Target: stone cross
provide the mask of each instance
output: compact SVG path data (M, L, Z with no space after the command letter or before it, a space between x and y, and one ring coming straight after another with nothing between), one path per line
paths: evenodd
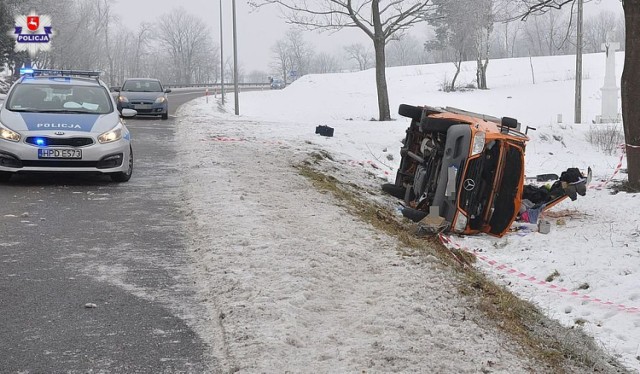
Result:
M602 93L602 113L598 120L599 123L607 123L618 122L618 87L616 82L615 65L615 51L621 46L616 42L607 42L602 44L601 49L605 51L606 59L606 66L604 84L601 89Z

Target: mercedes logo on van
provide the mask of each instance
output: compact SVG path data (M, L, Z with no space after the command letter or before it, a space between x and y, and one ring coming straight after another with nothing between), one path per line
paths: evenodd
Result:
M463 186L464 190L469 191L473 190L475 187L475 181L471 179L466 179L465 181L464 179Z
M56 135L62 135L66 134L62 131L57 131L53 133Z

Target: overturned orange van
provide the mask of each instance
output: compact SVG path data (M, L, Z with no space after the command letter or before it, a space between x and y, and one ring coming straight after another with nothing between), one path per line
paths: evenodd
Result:
M383 184L383 190L403 200L402 214L416 222L423 221L427 216L439 218L443 222L442 229L462 234L485 233L496 236L504 235L518 215L521 204L524 180L525 145L529 139L525 133L520 132L520 125L516 119L507 117L499 118L449 107L414 106L404 104L399 106L399 114L412 119L400 150L401 160L394 183Z

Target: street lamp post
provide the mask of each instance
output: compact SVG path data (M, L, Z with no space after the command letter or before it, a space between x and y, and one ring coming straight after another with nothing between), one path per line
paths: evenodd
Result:
M237 43L236 20L236 2L237 1L233 0L232 4L233 8L233 39L234 61L234 88L235 110L235 114L239 115L238 78L238 70L237 47Z
M223 45L223 15L222 0L220 0L220 44L221 66L221 98L223 106L225 102L224 76L224 68Z
M583 0L578 0L577 21L577 32L576 55L575 100L575 104L574 123L578 124L581 123L581 109L582 87L582 54L583 32Z

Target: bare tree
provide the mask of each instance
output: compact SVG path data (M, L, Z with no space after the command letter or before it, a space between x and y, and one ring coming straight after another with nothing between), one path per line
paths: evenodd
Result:
M384 121L391 119L385 69L385 45L396 33L424 20L425 14L430 5L428 0L355 0L328 0L324 1L300 0L250 0L250 4L255 7L271 4L278 5L290 23L301 25L312 30L338 30L348 27L358 28L371 38L375 52L376 80L379 114L379 120Z
M449 84L449 90L454 91L456 87L456 81L461 69L462 62L466 60L466 56L473 53L475 40L474 37L475 31L475 27L469 20L468 1L433 0L437 7L435 17L430 18L429 22L435 29L436 39L426 43L425 46L428 50L441 50L446 61L452 61L456 69L453 79Z
M112 87L115 83L114 74L115 67L114 66L114 61L112 55L112 46L110 42L110 26L115 19L115 17L111 12L111 4L110 0L96 0L95 7L95 23L98 27L96 31L97 34L102 34L104 38L104 53L106 56L108 63L108 74L107 74L109 83Z
M224 66L224 73L225 87L230 82L234 82L234 63L233 56L230 56L225 59ZM238 65L238 82L244 82L244 69L242 65Z
M130 72L131 76L136 77L141 76L141 61L146 54L146 50L148 49L153 28L152 23L144 22L140 24L136 33L136 36L133 60L133 64Z
M529 46L529 50L533 51L534 55L556 55L562 52L568 52L569 48L573 48L574 44L567 43L568 39L575 35L575 23L571 23L568 17L564 17L562 13L556 11L534 15L526 20L525 29L525 33Z
M490 37L493 29L494 17L493 0L477 0L473 2L474 7L471 13L474 27L474 31L476 52L476 75L477 87L480 89L487 89L486 71L488 66L489 60Z
M387 48L387 66L403 66L420 64L421 59L421 55L423 48L418 40L412 36L404 33L399 35L388 43Z
M374 58L372 51L368 48L362 44L358 43L354 43L344 47L345 52L349 60L355 60L358 65L359 70L364 70L370 68Z
M321 52L313 57L310 73L321 74L334 73L339 71L340 65L338 61L334 56L329 54L325 52Z
M640 101L640 70L636 65L640 58L640 0L623 0L622 4L625 16L625 57L621 83L622 112L625 137L625 146L627 157L628 183L633 188L640 189L640 106L636 104ZM542 12L568 4L573 4L575 0L523 0L527 6L523 14L523 19L535 12Z
M519 37L523 22L521 20L513 18L513 3L509 0L495 0L495 8L494 12L495 22L501 26L496 25L496 29L502 29L497 33L500 47L504 50L504 57L515 57L516 53L516 47L518 43Z
M620 21L616 13L609 11L602 11L596 15L585 20L584 27L584 33L583 37L585 42L585 47L587 51L594 52L600 52L602 44L608 41L622 42L622 40L614 40L619 34L618 29L623 28L625 23L619 23Z
M219 64L220 56L220 49L218 45L212 42L210 36L207 36L207 41L196 52L193 59L193 66L191 80L198 83L212 83L217 82L220 76L220 68Z
M292 28L286 32L286 46L290 61L290 71L292 75L291 79L296 79L308 73L309 68L313 54L313 50L304 39L300 29Z
M283 82L287 83L288 72L290 71L292 63L290 57L288 50L287 42L284 40L279 40L272 46L271 50L273 55L273 58L271 66L274 71L281 75Z
M182 8L172 10L168 13L161 16L157 25L156 34L157 40L165 44L169 49L175 68L175 75L177 83L191 83L191 71L193 70L195 57L199 49L208 42L207 37L210 33L207 26L202 20L195 16L189 14Z

